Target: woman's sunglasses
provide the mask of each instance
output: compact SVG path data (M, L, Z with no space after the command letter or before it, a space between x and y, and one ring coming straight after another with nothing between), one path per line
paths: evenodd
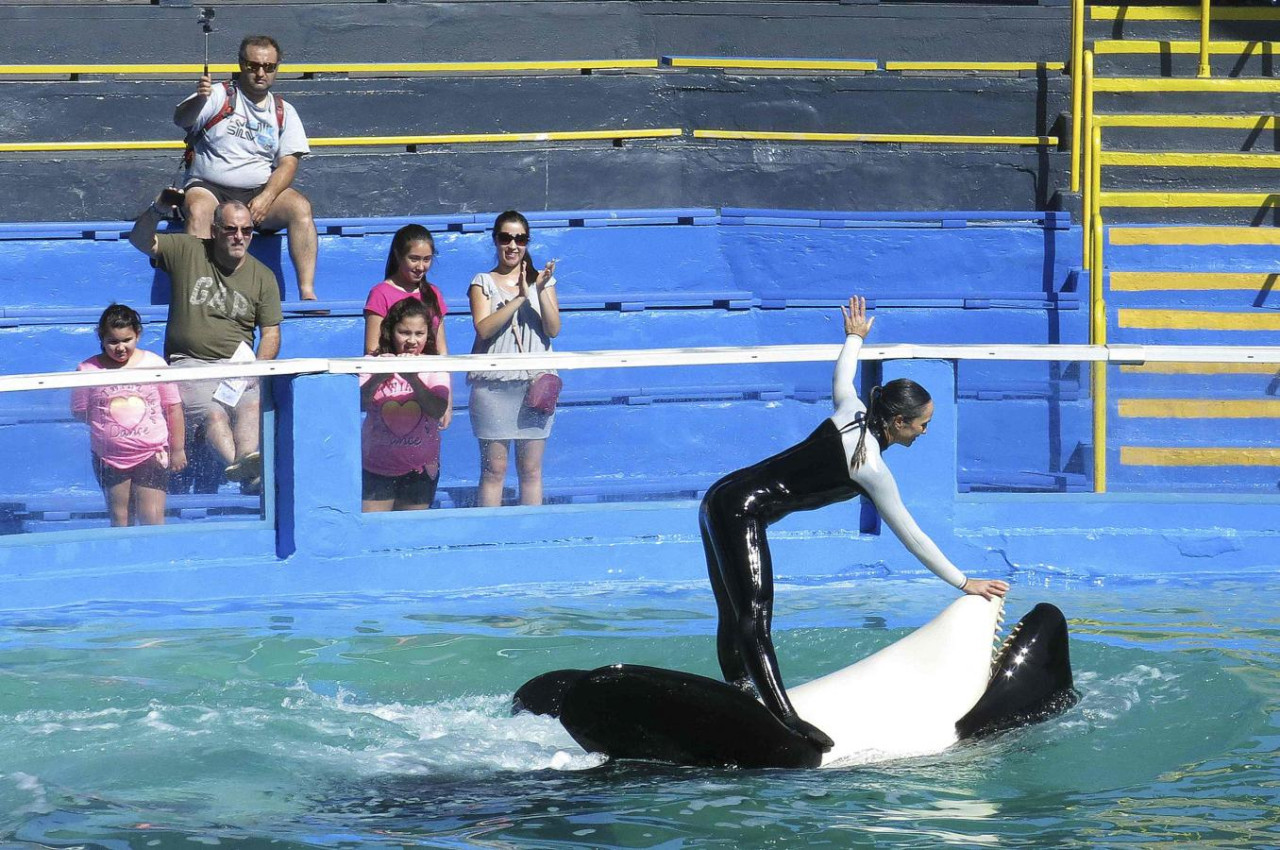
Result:
M498 232L495 236L496 241L501 245L508 245L513 242L518 245L523 246L529 244L530 236L526 233L515 234L504 232Z

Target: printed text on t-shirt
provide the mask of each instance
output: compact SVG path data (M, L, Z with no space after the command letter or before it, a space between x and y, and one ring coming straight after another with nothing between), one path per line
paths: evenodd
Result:
M215 310L231 318L252 317L253 313L252 307L248 300L238 292L228 290L224 282L205 276L199 277L190 292L189 303L193 306L199 306L206 303ZM231 299L231 310L227 309L228 294Z

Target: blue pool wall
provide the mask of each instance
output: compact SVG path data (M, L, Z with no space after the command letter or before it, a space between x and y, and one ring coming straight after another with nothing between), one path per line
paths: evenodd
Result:
M6 609L24 609L108 600L264 598L312 594L449 591L538 582L700 582L704 575L695 501L565 505L362 515L349 435L358 425L357 387L350 375L319 374L277 380L271 420L277 451L271 459L274 520L152 529L57 532L0 540L0 591ZM963 570L975 575L1006 577L1021 587L1041 587L1058 582L1104 583L1125 578L1185 580L1200 576L1274 570L1277 539L1275 497L1108 494L960 494L955 491L957 408L954 398L955 364L943 360L886 361L884 378L909 377L934 388L936 412L928 437L890 458L904 496L920 524ZM787 518L770 529L779 581L840 578L852 580L924 574L918 562L855 501ZM924 591L944 597L954 592L938 581Z
M1079 271L1080 233L1060 213L870 214L765 210L683 209L544 213L534 216L536 255L561 258L559 277L566 317L560 350L839 342L838 304L853 290L871 297L878 317L876 343L1086 343L1088 279ZM0 537L0 585L8 608L104 599L197 599L347 590L441 589L545 580L701 580L695 498L366 516L359 512L357 381L350 375L317 374L272 380L274 402L266 417L269 495L264 519L125 530L79 529ZM891 458L904 495L921 524L964 570L1031 581L1236 572L1275 563L1275 489L1245 495L1085 493L1090 465L1088 373L1033 364L891 360L863 371L914 378L931 389L938 409L928 438ZM128 222L0 226L0 372L67 370L94 350L93 321L109 300L132 302L147 316L150 345L159 347L166 286L123 238ZM307 316L298 302L287 303L284 356L347 356L359 352L363 296L380 275L390 234L406 219L322 221L320 290L328 316ZM766 369L781 401L769 406L769 430L757 428L762 399L744 396L721 404L708 434L693 489L806 433L829 412L829 364L803 364ZM692 407L645 403L687 391L692 382L705 391L749 373L700 367L567 373L567 406L548 453L570 454L570 435L589 435L624 409L633 425L701 423ZM865 507L852 503L784 520L772 535L782 577L918 573L921 568ZM2 485L35 493L86 484L87 436L66 415L64 394L0 395L0 445L10 462ZM441 259L432 275L450 302L449 332L454 351L466 351L471 337L464 295L470 276L492 264L487 214L430 219ZM444 484L465 491L477 469L460 380L461 419L447 436ZM651 439L636 440L637 452L619 452L605 439L595 447L617 465L590 474L678 475L677 468L652 470ZM1074 481L1053 494L986 493L976 486L1023 480L1030 475ZM281 270L287 294L295 284L280 239L256 240L258 256ZM679 448L678 461L698 453L698 430Z

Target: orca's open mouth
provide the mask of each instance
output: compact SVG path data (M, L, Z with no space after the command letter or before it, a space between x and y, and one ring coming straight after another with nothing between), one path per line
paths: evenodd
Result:
M1069 655L1067 623L1061 611L1050 603L1039 603L1012 628L993 658L990 680L986 691L970 711L956 723L957 734L963 739L991 735L1014 727L1042 721L1076 705L1080 694L1075 690Z

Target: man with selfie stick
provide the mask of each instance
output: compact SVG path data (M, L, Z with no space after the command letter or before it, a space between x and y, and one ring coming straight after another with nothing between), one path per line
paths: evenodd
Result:
M236 200L248 207L254 226L268 231L287 227L288 247L297 275L300 298L313 301L317 238L310 202L291 185L301 158L311 150L294 107L271 93L281 59L280 47L272 37L246 36L239 48L239 70L232 83L214 85L208 73L201 76L195 92L175 108L174 122L188 131L190 156L184 183L185 197L183 208L188 235L210 239L213 211L222 203Z
M138 217L129 235L130 244L153 259L155 265L169 274L171 293L165 339L165 356L172 367L274 359L280 351L282 314L278 280L272 271L246 252L255 231L249 207L235 200L218 205L212 215L212 238L200 239L184 234L156 234L157 224L172 212L158 200ZM257 492L261 485L260 424L260 398L257 378L178 382L189 428L204 424L206 440L223 462L228 479L242 482L245 492ZM256 356L253 350L255 329L259 336Z

